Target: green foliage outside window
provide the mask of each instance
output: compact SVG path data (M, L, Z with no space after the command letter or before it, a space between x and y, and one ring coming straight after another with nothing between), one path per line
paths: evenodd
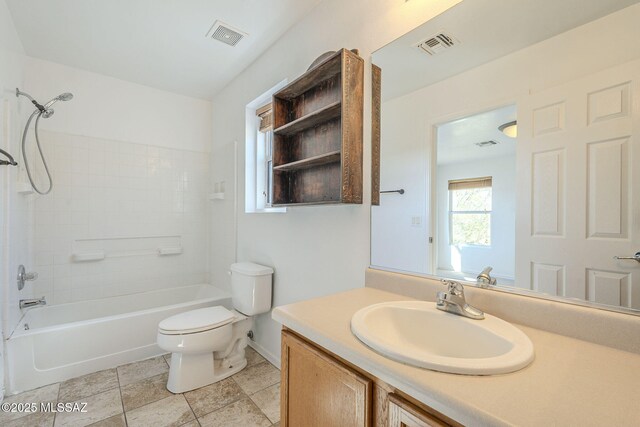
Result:
M491 217L492 191L491 187L482 187L480 188L473 188L450 190L450 245L465 245L491 246Z

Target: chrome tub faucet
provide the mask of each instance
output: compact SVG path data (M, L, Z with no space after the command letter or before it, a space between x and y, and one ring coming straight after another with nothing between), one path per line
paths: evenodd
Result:
M439 291L437 294L436 306L440 310L473 319L478 320L484 319L484 312L468 304L465 298L463 285L456 281L442 280L443 284L447 285L447 292Z
M43 297L34 299L21 299L19 302L20 309L23 309L37 306L46 305L46 300L44 296Z

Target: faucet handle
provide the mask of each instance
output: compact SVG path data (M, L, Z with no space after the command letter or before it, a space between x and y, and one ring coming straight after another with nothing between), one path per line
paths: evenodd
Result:
M447 286L447 290L450 294L458 296L464 296L464 289L462 284L452 280L444 279L440 281Z
M38 273L36 272L29 272L27 273L25 268L23 264L18 267L18 271L17 280L18 290L22 290L24 287L26 281L33 281L37 279L38 277Z

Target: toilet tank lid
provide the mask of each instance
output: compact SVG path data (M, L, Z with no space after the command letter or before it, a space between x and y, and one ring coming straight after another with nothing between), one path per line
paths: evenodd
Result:
M181 332L183 333L192 332L219 327L231 322L234 318L234 313L221 306L213 306L189 311L174 315L159 322L159 330L163 332Z
M266 275L273 274L274 270L270 267L265 266L249 262L241 262L239 263L235 263L231 265L231 271L234 272L250 276L261 276Z

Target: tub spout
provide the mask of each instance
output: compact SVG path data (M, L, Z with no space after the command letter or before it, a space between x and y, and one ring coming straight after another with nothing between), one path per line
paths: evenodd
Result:
M23 299L19 301L20 310L21 309L28 308L42 305L46 305L46 300L44 296L38 299Z

